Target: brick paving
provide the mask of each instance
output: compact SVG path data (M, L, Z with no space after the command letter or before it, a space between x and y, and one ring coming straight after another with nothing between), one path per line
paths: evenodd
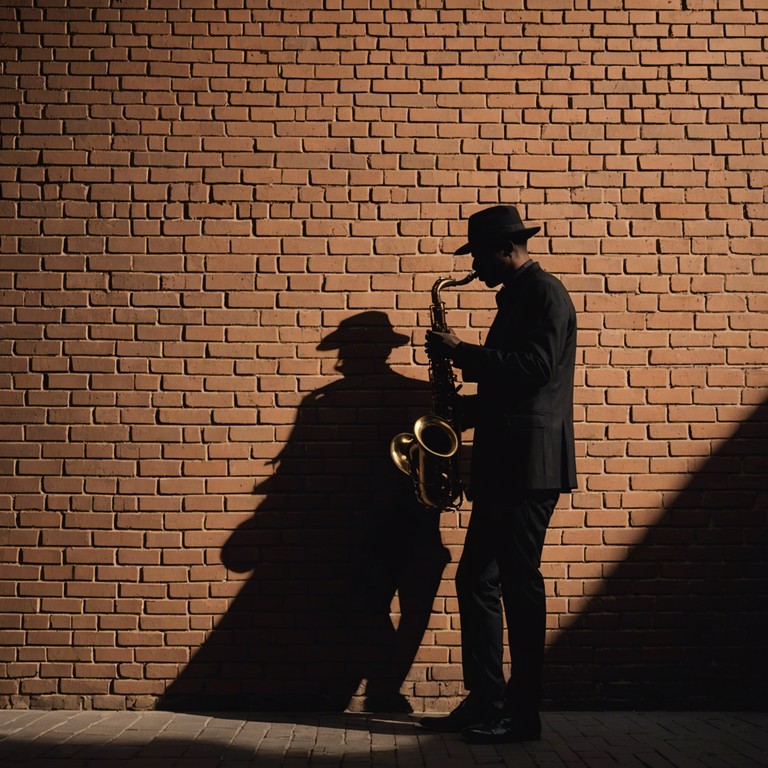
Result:
M401 768L465 768L503 766L518 768L701 768L754 768L768 765L768 713L645 713L623 712L599 713L573 712L544 713L544 734L541 742L498 746L468 745L458 736L421 732L412 716L388 716L353 713L290 715L260 714L186 714L159 712L120 712L7 710L0 712L0 767L11 768L18 766L48 768L270 768L394 766Z

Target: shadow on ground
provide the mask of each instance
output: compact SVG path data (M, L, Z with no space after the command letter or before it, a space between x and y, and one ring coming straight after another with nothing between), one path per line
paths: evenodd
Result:
M51 731L28 739L11 736L0 740L0 761L5 768L40 766L54 766L61 768L102 765L159 766L262 766L268 768L272 766L351 763L370 764L373 740L389 737L391 743L376 750L377 759L389 764L395 763L394 738L414 734L414 725L409 719L377 719L361 715L324 715L296 713L283 718L253 713L246 720L202 714L170 722L167 728L142 725L142 715L138 715L136 728L110 730L102 725L71 721L57 724ZM414 738L412 746L404 745L397 749L397 760L421 760L419 747Z

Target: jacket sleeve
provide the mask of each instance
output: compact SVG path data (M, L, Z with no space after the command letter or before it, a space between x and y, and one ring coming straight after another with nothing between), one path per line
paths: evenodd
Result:
M457 415L459 420L459 428L463 431L475 427L477 422L478 396L476 395L462 395L458 396L458 411Z
M521 325L510 330L503 349L493 348L461 342L454 351L453 359L456 366L462 370L463 378L469 382L489 378L499 381L508 381L519 386L539 387L547 383L555 370L564 348L568 330L570 311L569 304L556 286L549 283L543 283L532 299L530 311Z

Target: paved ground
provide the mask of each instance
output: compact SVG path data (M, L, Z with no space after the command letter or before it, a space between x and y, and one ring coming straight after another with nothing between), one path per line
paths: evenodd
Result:
M0 710L0 767L9 768L20 766L42 768L272 768L394 766L401 768L466 768L504 766L524 768L636 768L751 768L768 765L768 713L545 713L543 741L523 745L469 746L458 736L440 736L419 730L413 717L354 714L333 715L183 714L156 712L95 712Z

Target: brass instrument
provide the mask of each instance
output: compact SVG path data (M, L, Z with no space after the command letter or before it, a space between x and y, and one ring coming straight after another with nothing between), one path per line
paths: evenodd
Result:
M429 376L432 392L432 413L423 416L415 421L412 433L400 433L393 438L390 445L390 455L396 466L403 472L411 476L418 501L429 510L455 509L460 505L463 491L460 476L459 458L460 436L455 411L455 396L457 391L453 369L450 360L444 356L429 355ZM446 321L445 306L439 295L444 288L462 286L477 278L474 272L459 280L441 277L433 285L431 290L432 302L430 309L431 327L433 331L451 333Z

